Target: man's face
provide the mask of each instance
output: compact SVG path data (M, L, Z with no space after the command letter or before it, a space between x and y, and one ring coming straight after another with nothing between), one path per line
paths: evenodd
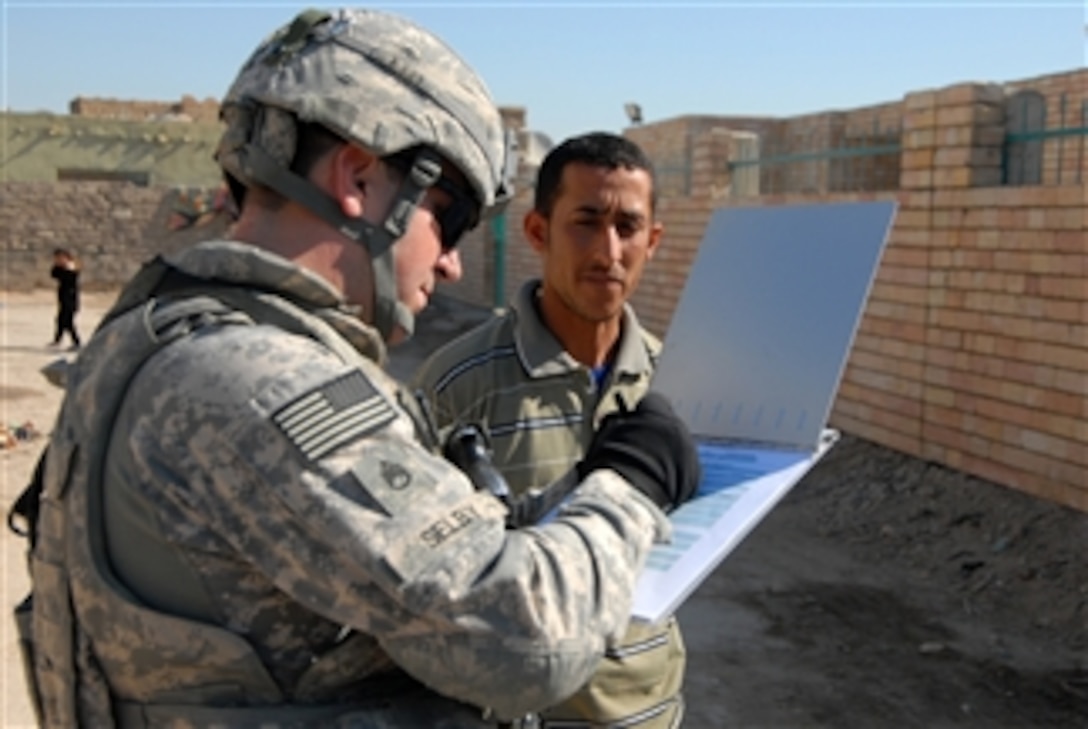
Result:
M569 313L588 322L601 323L621 317L624 304L636 288L647 260L651 258L660 241L662 225L654 221L651 208L652 180L645 170L621 167L612 169L575 162L564 167L556 200L548 219L535 210L526 215L525 233L542 260L545 297L555 297Z

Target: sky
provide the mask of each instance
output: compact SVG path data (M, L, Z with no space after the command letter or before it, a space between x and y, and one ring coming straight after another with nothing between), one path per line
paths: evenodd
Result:
M1088 0L1043 0L1019 2L965 0L816 2L809 0L710 2L562 2L545 0L450 2L385 2L372 5L409 17L443 37L482 75L499 104L526 107L528 126L556 140L593 129L619 131L628 125L624 103L639 103L646 123L686 114L788 116L895 101L910 92L968 81L1003 82L1068 71L1088 65ZM76 96L173 101L182 95L221 98L245 58L265 36L308 4L303 2L115 1L0 0L0 109L67 113L68 102Z

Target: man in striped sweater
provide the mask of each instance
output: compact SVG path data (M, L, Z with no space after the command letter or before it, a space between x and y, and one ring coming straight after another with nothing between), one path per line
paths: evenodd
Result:
M478 423L489 436L493 460L515 494L538 490L568 474L582 456L602 418L617 408L617 394L632 408L647 390L661 343L642 327L627 302L660 243L663 227L655 217L656 195L652 165L640 148L628 139L607 133L591 133L566 140L548 154L538 172L533 209L524 218L524 234L542 262L542 277L525 283L508 311L436 351L417 372L415 385L426 398L441 431L463 424ZM674 617L657 626L632 622L622 644L610 648L591 682L563 704L545 713L547 727L623 727L665 729L679 726L683 716L682 683L687 654Z

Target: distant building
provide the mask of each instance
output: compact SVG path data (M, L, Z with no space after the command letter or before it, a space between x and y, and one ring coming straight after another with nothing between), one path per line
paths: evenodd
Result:
M221 182L221 173L212 156L221 132L218 101L212 98L201 100L186 94L177 102L108 99L80 96L70 101L68 115L39 112L0 112L4 156L0 160L0 178L11 182L91 180L128 182L143 186L214 187ZM521 149L527 148L524 107L500 107L504 122L519 133Z

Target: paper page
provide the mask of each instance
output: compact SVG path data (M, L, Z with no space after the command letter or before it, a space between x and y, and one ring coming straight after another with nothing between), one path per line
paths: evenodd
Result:
M672 513L673 535L671 544L657 546L652 550L636 590L632 614L636 619L657 622L675 611L680 605L786 494L822 457L838 438L837 431L825 430L816 450L812 452L782 450L704 442L697 447L704 474L696 497Z

